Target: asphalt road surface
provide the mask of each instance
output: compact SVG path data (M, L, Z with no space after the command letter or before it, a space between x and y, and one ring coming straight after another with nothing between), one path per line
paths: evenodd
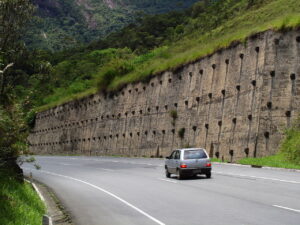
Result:
M57 195L71 215L76 225L153 225L157 224L176 225L271 225L300 225L300 172L255 168L226 164L213 164L212 179L207 179L203 176L191 179L178 180L174 175L169 179L164 176L164 160L156 159L123 158L105 157L54 157L38 156L36 162L42 166L41 170L37 170L30 164L22 164L25 174L32 173L34 178L50 187Z

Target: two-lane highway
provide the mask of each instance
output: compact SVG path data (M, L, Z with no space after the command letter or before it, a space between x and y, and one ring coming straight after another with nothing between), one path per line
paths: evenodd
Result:
M42 166L41 170L35 170L31 164L22 164L25 174L32 172L34 178L44 183L53 190L73 217L76 225L149 225L154 224L181 225L196 225L205 224L216 225L220 224L225 225L300 225L300 173L290 171L252 168L227 164L213 164L212 179L201 177L191 179L177 180L175 176L169 179L164 176L164 161L159 159L96 157L58 157L38 156L36 162Z

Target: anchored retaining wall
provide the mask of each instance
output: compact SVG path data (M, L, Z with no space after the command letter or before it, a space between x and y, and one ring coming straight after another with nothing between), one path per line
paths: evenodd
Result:
M172 149L189 146L206 148L210 155L228 160L234 160L247 156L264 156L276 153L285 128L290 126L300 110L300 31L292 31L285 33L268 31L249 38L246 43L236 45L203 58L174 72L167 71L153 78L147 83L139 83L128 85L117 93L110 96L99 94L65 104L41 113L37 114L35 127L29 138L32 151L39 153L48 153L52 154L63 153L98 155L163 156L168 155Z

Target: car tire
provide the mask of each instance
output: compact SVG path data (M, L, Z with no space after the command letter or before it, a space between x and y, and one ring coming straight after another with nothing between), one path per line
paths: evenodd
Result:
M211 178L211 172L207 172L209 173L206 173L206 177L209 178Z
M178 180L182 180L184 177L184 176L179 168L177 171L177 174Z
M171 177L171 172L170 174L167 167L166 166L165 171L166 177L169 178Z

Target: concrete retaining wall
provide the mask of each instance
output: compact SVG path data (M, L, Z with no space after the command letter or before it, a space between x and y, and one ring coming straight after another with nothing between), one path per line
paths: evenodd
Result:
M215 53L183 67L175 72L166 71L161 75L154 77L147 83L138 83L129 85L112 96L106 96L99 94L90 96L81 100L73 101L41 113L37 115L35 127L29 138L32 151L39 153L66 153L96 155L164 156L169 154L171 150L180 147L194 146L206 148L210 155L228 160L234 160L247 156L263 156L274 154L278 149L285 128L291 126L292 122L298 115L300 108L300 31L292 31L285 33L269 31L250 37L246 42ZM171 118L170 111L178 115L177 119Z

